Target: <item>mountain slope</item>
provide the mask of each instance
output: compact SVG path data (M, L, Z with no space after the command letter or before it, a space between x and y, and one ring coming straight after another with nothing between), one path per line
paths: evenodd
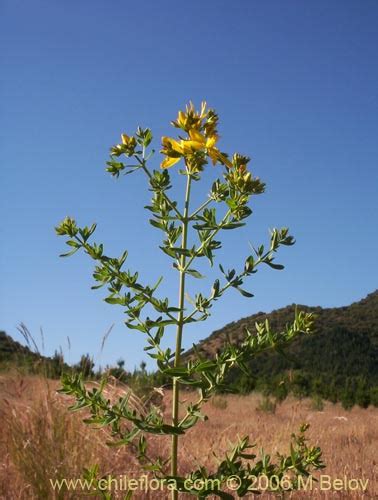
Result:
M34 341L31 337L25 337L29 345L34 347L35 351L28 346L24 346L5 333L4 331L0 331L0 370L6 370L14 368L21 369L28 373L42 373L47 376L54 378L59 377L63 371L69 368L64 362L62 354L55 352L54 357L45 357L39 353L36 345L33 345Z
M15 361L22 358L24 359L25 357L33 359L37 359L38 355L32 351L27 347L22 345L18 342L13 339L3 331L0 331L0 361Z
M250 378L234 370L229 381L235 389L246 392L257 387L262 388L268 392L277 391L280 385L280 391L291 390L299 395L307 395L317 393L328 399L341 399L359 391L369 392L371 388L378 387L378 290L360 301L344 307L332 308L311 307L299 305L297 309L315 313L316 334L307 336L303 336L295 341L287 350L288 358L276 353L265 353L258 356L250 363ZM214 332L206 339L199 343L198 349L207 357L212 357L216 352L221 350L227 338L237 344L244 338L246 328L251 331L255 331L255 322L260 322L268 318L273 329L279 330L292 321L294 316L295 306L291 305L268 314L260 312L227 325L221 329ZM193 354L191 350L184 355L188 358Z

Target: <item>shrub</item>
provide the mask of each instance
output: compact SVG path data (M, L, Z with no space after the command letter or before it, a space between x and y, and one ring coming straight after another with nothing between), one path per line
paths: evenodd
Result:
M323 411L324 409L324 404L322 398L319 396L317 395L313 397L311 403L311 409L315 411Z
M147 208L152 226L163 233L161 249L169 258L178 275L179 291L179 304L172 304L169 298L160 297L157 292L163 276L151 285L144 284L136 271L124 270L127 250L117 257L106 255L103 244L90 242L97 225L79 227L73 218L67 216L56 229L58 235L67 237L68 252L62 256L68 256L82 250L95 261L94 288L107 287L106 303L123 307L126 314L126 326L145 335L147 344L145 350L156 363L159 371L170 380L173 388L171 417L168 421L153 405L147 414L140 415L129 407L127 395L112 405L103 395L106 379L99 389L88 391L80 375L64 376L62 392L76 397L75 410L89 408L92 416L85 421L98 425L109 425L119 445L134 445L139 462L165 484L173 480L172 499L177 499L180 491L202 498L215 494L224 498L233 498L224 492L228 476L237 474L242 480L237 492L240 497L248 494L254 474L282 475L285 471L295 469L298 476L322 467L320 448L308 447L304 436L307 426L302 427L299 436L294 436L290 455L273 463L264 455L259 461L247 451L251 447L247 437L240 439L213 474L202 466L192 472L189 479L180 475L178 460L179 438L207 416L202 411L203 405L225 387L228 374L235 367L248 373L247 363L261 351L281 350L301 334L311 333L313 321L312 315L296 311L294 322L280 332L273 331L268 321L256 324L256 334L247 330L243 341L238 347L228 342L215 359L204 359L195 347L192 359L182 360L182 340L185 325L207 319L215 302L232 288L248 299L254 295L244 288L244 282L264 265L279 271L284 266L275 262L275 255L280 247L294 245L294 239L287 228L272 229L268 245L259 245L247 256L239 270L219 265L219 274L208 293L199 292L186 302L186 286L188 279L203 279L201 262L206 261L213 267L216 252L221 248L220 233L244 226L252 211L248 204L250 199L264 192L265 184L248 169L249 157L238 153L229 156L218 148L218 115L203 102L198 112L191 103L171 124L179 130L179 138L163 137L161 169L151 171L148 165L154 151L149 149L152 141L152 130L139 128L134 135L122 134L120 143L112 147L106 170L114 177L139 172L145 175L152 195L151 203ZM192 209L191 194L209 162L222 168L222 175L213 182L206 201ZM148 438L153 433L171 439L171 456L154 459L149 455ZM183 203L173 200L169 193L173 183L168 169L179 163L184 167L177 172L186 180ZM183 416L179 416L179 394L186 386L198 389L198 399L187 406ZM205 482L201 489L195 489L185 480L206 479L210 477L217 480L217 486L209 489ZM161 340L170 326L176 329L175 347L163 347ZM242 459L253 461L253 466L247 466Z
M256 410L261 412L274 414L276 411L277 404L272 399L268 397L263 397L265 398L261 399L256 409Z
M212 400L211 398L211 403L213 407L218 408L216 409L224 410L227 408L228 404L226 399L220 396L214 396Z

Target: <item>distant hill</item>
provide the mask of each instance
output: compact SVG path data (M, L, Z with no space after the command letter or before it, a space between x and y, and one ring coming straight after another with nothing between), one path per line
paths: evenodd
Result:
M18 360L22 358L29 357L35 359L39 356L35 353L28 347L22 345L4 332L5 331L0 331L0 361L2 362L14 360Z
M301 336L288 347L286 357L274 352L261 354L249 362L249 376L236 370L232 371L228 380L229 385L234 392L246 393L256 389L279 399L284 399L289 392L298 397L311 396L324 398L335 402L340 400L346 409L356 404L365 407L371 404L378 406L378 289L363 299L348 306L333 308L312 307L297 305L298 310L313 312L316 317L316 332L312 335ZM93 377L93 363L88 354L82 356L80 362L71 368L64 363L63 356L57 352L50 359L33 350L32 339L27 348L14 340L4 332L0 331L0 369L8 369L16 366L32 373L43 373L50 377L59 377L63 371L75 369ZM279 331L294 318L295 304L267 313L261 312L228 324L199 343L196 348L206 357L210 358L222 349L227 338L237 345L244 337L246 328L252 332L255 330L255 323L269 319L272 329ZM171 382L157 373L151 375L152 386ZM128 376L128 383L132 381L132 374L127 374L120 365L117 370ZM188 350L182 357L187 360L193 355L193 350Z
M235 390L243 392L258 388L278 396L288 391L304 396L316 394L331 400L344 400L346 407L351 400L365 393L361 406L367 405L365 400L378 397L378 289L363 299L348 306L333 308L311 307L299 304L297 309L315 313L316 334L298 338L287 350L288 358L276 353L263 353L250 362L251 377L236 371L232 373L229 381ZM255 331L255 322L260 322L268 318L273 329L279 330L292 321L294 316L295 306L291 305L268 313L261 312L229 324L214 332L207 338L199 343L198 348L208 358L221 350L228 336L234 344L238 344L244 336L245 329ZM184 356L188 358L193 354L191 349Z
M0 331L0 369L5 370L16 367L30 373L43 373L50 377L59 377L62 371L69 368L64 362L63 357L60 353L56 352L53 357L45 357L37 351L37 346L32 346L34 350L28 346L24 346L5 333L4 331Z

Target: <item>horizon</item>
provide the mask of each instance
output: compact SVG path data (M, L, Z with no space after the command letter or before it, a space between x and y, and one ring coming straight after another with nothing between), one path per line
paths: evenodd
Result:
M271 313L278 312L284 309L295 306L304 306L312 309L321 308L322 310L335 309L342 309L364 301L374 295L378 295L378 288L360 299L344 305L342 306L327 308L320 305L296 304L288 304L282 307L268 311L258 311L249 316L239 318L239 319L229 323L224 324L221 328L213 331L205 338L199 340L199 343L206 341L213 335L233 324L251 317L262 314L270 315ZM21 324L17 329L17 330L22 339L15 339L5 331L0 329L0 333L4 333L6 336L10 336L13 341L27 348L34 353L46 358L51 358L56 353L62 354L65 363L71 366L80 361L66 363L65 354L60 347L56 348L53 354L46 355L43 351L44 337L43 331L39 331L39 340L30 335L29 341L27 341L25 335L20 332ZM95 363L94 368L97 370L101 371L116 365L120 360L124 361L122 357L119 357L113 364L102 366ZM151 363L147 363L148 358L141 360L141 363L146 362L147 368L151 368ZM132 369L125 368L130 372L140 367L135 365L134 365ZM156 367L155 369L146 372L151 373L156 372ZM104 346L106 342L106 333L103 340ZM39 342L41 342L42 351L39 348ZM192 349L190 348L185 351L186 353ZM83 352L82 355L87 355L87 352Z

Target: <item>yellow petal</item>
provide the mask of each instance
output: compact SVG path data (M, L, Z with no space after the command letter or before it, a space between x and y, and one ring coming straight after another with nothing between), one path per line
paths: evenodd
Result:
M164 168L169 168L176 164L176 163L180 161L180 158L178 158L166 157L161 163L161 168L166 169Z
M183 111L179 111L178 116L177 122L178 120L178 122L183 124L185 122L185 118L186 116L184 112Z
M184 154L186 154L190 153L194 150L200 150L204 148L204 144L200 142L192 140L185 140L187 141L182 141L182 147Z
M162 137L162 143L164 147L169 149L170 148L177 152L181 154L183 153L183 149L179 143L175 140L171 138L167 137Z
M217 148L213 148L208 152L213 161L213 165L215 165L217 161L218 161L230 168L233 166L231 162L229 161L227 157L225 157L222 153L221 154Z
M219 160L229 168L232 168L233 166L230 160L226 157L220 153L218 155Z
M189 132L190 139L193 141L196 141L200 143L204 143L202 144L205 145L206 141L205 137L195 129L190 129Z
M218 153L216 149L213 149L208 151L208 154L212 161L212 164L215 166L218 160Z
M126 145L127 145L130 139L130 138L127 134L123 134L121 135L122 143Z
M181 154L183 153L183 149L181 145L176 141L175 140L171 140L171 145L172 149Z
M206 113L206 108L207 104L206 101L202 101L201 104L201 111L200 116L201 118L205 117Z
M207 148L211 148L214 147L218 140L218 136L214 134L214 135L211 136L207 138L206 142L206 146Z
M189 101L189 103L190 104L186 105L186 110L188 114L190 111L194 111L194 106L192 102L193 101Z

